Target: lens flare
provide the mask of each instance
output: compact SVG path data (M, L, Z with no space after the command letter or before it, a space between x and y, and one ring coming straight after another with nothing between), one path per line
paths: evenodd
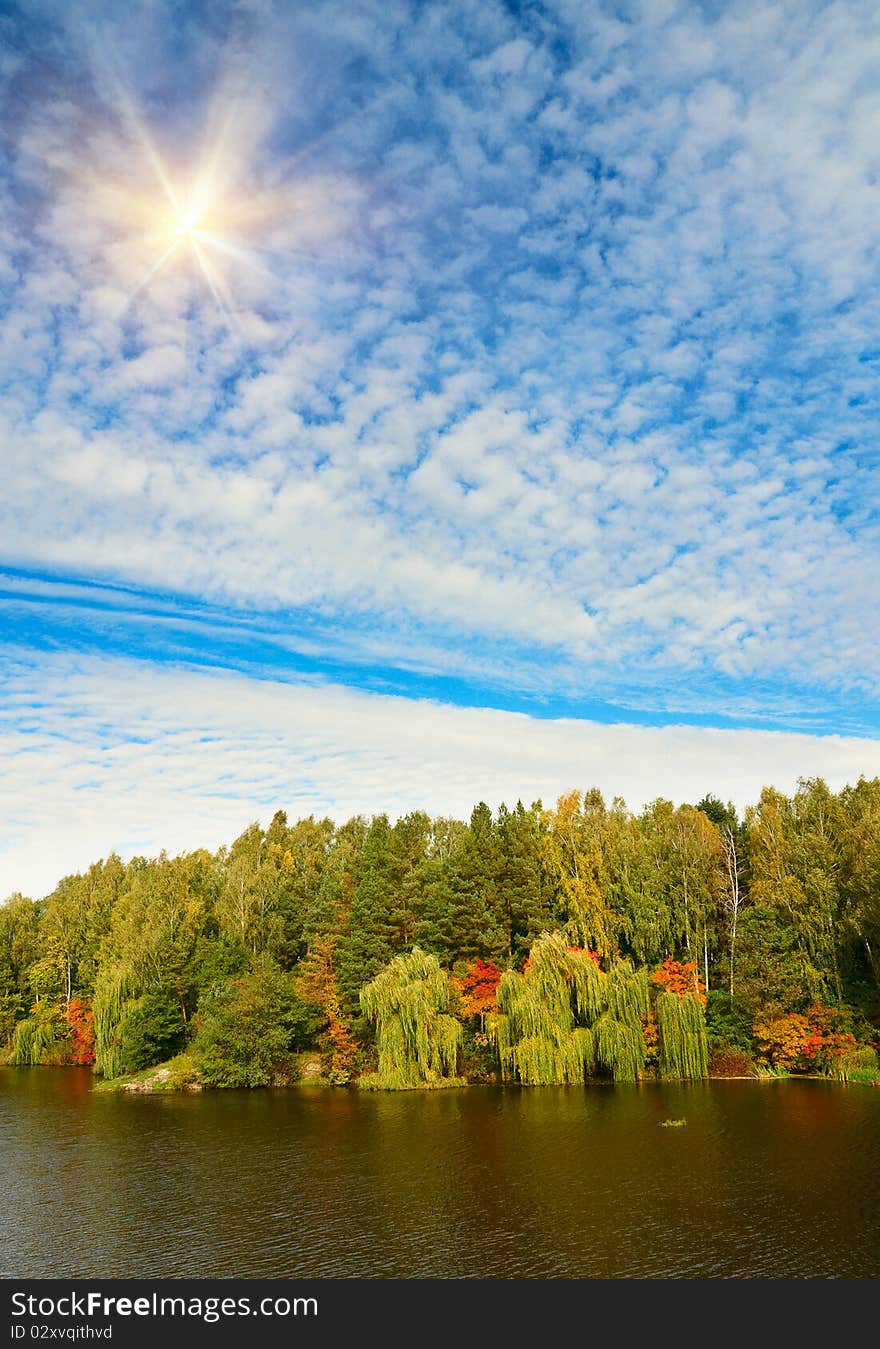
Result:
M188 210L179 216L172 226L171 233L179 237L185 238L191 236L198 230L198 226L201 218L201 213L195 210Z
M101 67L102 83L117 125L106 121L85 138L85 149L74 157L57 146L28 149L52 173L63 208L75 222L68 236L90 267L100 261L110 294L124 313L138 296L152 288L157 306L188 314L191 290L182 298L180 283L189 275L198 279L232 326L245 325L263 296L273 302L289 283L293 265L325 255L333 240L349 227L362 194L353 177L303 163L352 120L351 116L280 159L266 156L266 141L275 114L236 79L220 79L205 111L205 129L197 152L162 154L135 99L130 82L120 77L116 61L109 57ZM359 111L359 117L389 96L385 94Z

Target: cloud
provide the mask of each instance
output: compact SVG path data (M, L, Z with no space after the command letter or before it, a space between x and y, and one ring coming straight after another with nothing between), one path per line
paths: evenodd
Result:
M799 776L825 776L833 787L880 772L880 742L853 738L671 726L604 725L572 719L542 719L485 708L463 708L428 700L370 694L336 684L259 681L215 671L158 670L147 662L57 656L6 663L0 705L0 896L17 889L40 896L65 875L116 849L125 857L228 843L254 818L266 823L279 808L292 819L314 813L342 820L356 813L427 811L467 817L475 802L553 801L564 791L598 785L608 797L622 794L633 809L658 796L694 802L709 790L744 807L769 783L790 791Z
M876 472L880 85L873 68L880 18L870 7L791 2L710 8L652 3L628 21L564 2L516 15L499 0L451 0L439 8L367 3L189 5L180 30L157 0L120 21L116 6L36 3L2 30L10 73L5 124L19 128L2 161L10 215L0 240L0 277L6 294L0 396L2 562L75 581L91 579L251 614L275 629L306 611L350 648L384 645L389 672L432 656L437 672L483 670L486 702L498 694L493 668L530 687L537 677L662 714L685 696L707 711L725 702L827 700L842 723L853 700L877 724L880 615L874 575L880 550L880 480ZM240 205L273 203L223 257L230 317L189 267L169 265L125 304L157 256L154 238L132 224L133 199L161 194L136 128L144 125L182 177L225 120L224 187Z

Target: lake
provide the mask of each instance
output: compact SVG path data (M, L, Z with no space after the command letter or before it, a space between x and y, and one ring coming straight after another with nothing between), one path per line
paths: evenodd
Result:
M376 1094L311 1088L156 1096L96 1094L87 1069L0 1069L0 1274L4 1277L729 1277L880 1276L880 1090L810 1080L523 1089L491 1086L427 1093ZM684 1128L661 1127L667 1118L686 1118Z

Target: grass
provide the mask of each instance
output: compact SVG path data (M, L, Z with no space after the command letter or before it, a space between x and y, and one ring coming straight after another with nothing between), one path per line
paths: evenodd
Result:
M845 1080L849 1084L858 1084L862 1085L880 1087L880 1076L875 1069L867 1068L856 1068L850 1070Z
M144 1069L139 1072L110 1079L97 1080L93 1089L98 1092L118 1092L140 1088L147 1094L199 1089L202 1085L197 1064L190 1054L183 1053L167 1061Z
M104 1093L141 1091L145 1094L154 1094L201 1090L205 1085L202 1080L197 1060L191 1054L183 1053L165 1062L153 1065L138 1072L110 1079L95 1079L93 1090ZM320 1073L320 1057L313 1052L303 1052L292 1056L294 1067L293 1085L313 1087L328 1087L331 1083Z

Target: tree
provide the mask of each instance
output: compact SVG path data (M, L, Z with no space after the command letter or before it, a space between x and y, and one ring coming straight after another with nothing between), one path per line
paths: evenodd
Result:
M705 1078L708 1070L708 1046L704 1010L698 997L691 991L680 994L666 989L659 993L654 1004L658 1030L660 1072L663 1077L679 1080Z
M40 956L39 910L35 902L16 893L0 906L0 1044L11 1048L15 1023L25 1015L32 1002L30 973Z
M290 1081L295 1075L293 1053L310 1041L319 1023L314 1013L300 997L294 977L282 971L269 956L257 956L242 977L215 988L205 999L199 1013L197 1032L191 1050L198 1063L202 1078L208 1084L223 1087L257 1087Z
M317 940L297 970L297 992L307 1005L314 1007L326 1026L322 1046L328 1079L334 1085L341 1085L350 1081L356 1072L358 1060L358 1046L342 1013L334 962L335 939L331 934Z
M70 1039L69 1062L74 1065L89 1066L95 1062L95 1043L94 1016L90 1008L79 999L72 999L66 1006L65 1018Z
M507 904L503 889L505 862L502 840L487 803L480 802L472 812L469 824L446 837L447 848L441 853L434 846L428 849L424 871L426 883L417 931L420 942L449 964L478 958L497 961L504 959L509 946Z
M396 957L361 992L361 1003L365 1016L375 1025L378 1054L378 1072L361 1077L360 1085L366 1088L392 1090L459 1085L455 1072L461 1025L449 1012L451 993L448 978L435 957L414 946L411 952Z
M861 983L867 979L873 986L868 1006L880 1016L880 777L869 780L861 777L856 786L844 788L839 797L842 820L840 860L841 932L847 947L847 962L856 994Z
M548 876L557 889L561 910L565 917L565 930L571 942L594 949L603 960L616 954L622 925L620 915L609 906L610 888L606 866L607 812L601 794L595 789L582 796L578 790L559 797L555 812L548 812L543 837L544 863Z
M152 864L140 858L130 865L125 887L116 904L103 949L103 957L94 992L97 1070L110 1078L134 1070L129 1065L148 1066L144 1056L156 1054L155 1063L182 1046L199 983L194 961L200 951L213 888L213 861L208 853L198 852L169 860L164 853Z
M347 1016L356 1016L359 1010L359 993L364 984L370 981L401 947L403 928L402 914L394 887L394 877L391 853L391 828L387 815L381 814L371 821L364 838L359 860L357 883L338 946L337 959L338 985L343 1008Z
M483 962L479 957L459 976L453 977L451 981L459 995L462 1015L467 1018L485 1017L495 1009L498 985L502 976L502 971L491 962Z
M523 972L507 971L500 981L497 993L498 1014L488 1022L498 1048L503 1077L517 1079L525 1085L544 1085L582 1082L595 1065L608 1070L616 1080L635 1081L645 1064L645 1044L641 1021L648 1013L648 986L644 971L635 971L629 963L615 958L608 973L602 973L596 953L568 945L562 932L543 934L533 945Z
M526 809L519 800L512 812L503 803L499 809L496 830L501 856L499 891L505 946L504 955L509 966L522 962L536 937L556 924L559 917L552 886L548 884L542 861L544 812L539 802Z
M763 790L758 806L747 813L751 875L751 894L753 902L769 912L777 911L783 924L791 929L799 959L802 992L813 1000L830 997L842 999L839 941L841 930L841 881L843 857L842 835L844 824L839 803L821 779L802 780L794 797L790 799L772 788Z

